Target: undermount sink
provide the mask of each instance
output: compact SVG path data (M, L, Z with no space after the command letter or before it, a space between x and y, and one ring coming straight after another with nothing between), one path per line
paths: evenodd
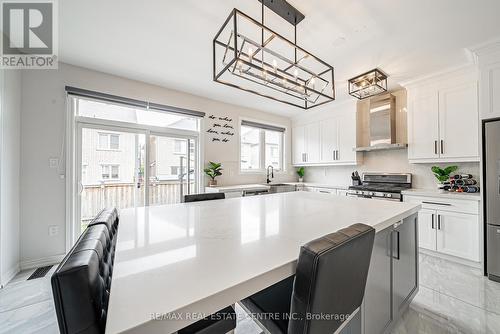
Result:
M272 183L268 184L264 184L270 187L269 192L270 193L290 192L291 192L296 190L294 185L285 184L281 183Z

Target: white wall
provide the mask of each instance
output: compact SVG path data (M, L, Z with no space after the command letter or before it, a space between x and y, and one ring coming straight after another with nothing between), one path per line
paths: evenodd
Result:
M19 71L9 70L5 70L1 72L1 85L0 98L1 102L0 117L1 144L0 151L0 245L0 286L5 285L19 270L20 248L20 236L19 215L20 211L19 202L20 197L19 188L20 153L20 125L21 103L20 93L21 91L21 75Z
M65 181L59 177L57 170L48 168L48 157L58 157L63 146L66 106L64 86L68 85L195 110L206 112L207 116L211 114L232 117L237 122L242 116L281 125L289 128L291 123L289 119L266 113L257 110L240 107L152 85L65 64L59 64L59 70L22 70L22 94L21 137L21 265L25 267L47 262L57 261L58 257L65 252ZM238 129L235 125L235 134L229 143L214 143L206 139L204 161L212 160L222 162L224 167L224 175L219 179L221 184L232 184L265 181L265 175L248 174L240 175L238 169ZM286 165L290 165L290 131L287 132ZM60 228L58 235L49 238L48 225L56 225ZM279 175L279 180L295 179L289 166L289 174Z

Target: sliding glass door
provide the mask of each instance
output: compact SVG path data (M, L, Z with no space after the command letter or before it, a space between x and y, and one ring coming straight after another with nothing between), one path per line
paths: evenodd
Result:
M151 205L182 203L184 195L198 192L198 140L194 137L186 137L153 133L151 131L81 123L78 127L78 168L78 204L80 215L80 230L84 229L91 219L97 215L102 208L109 207L116 207L121 209Z
M149 147L148 151L149 161L149 204L152 205L177 203L182 202L184 195L194 193L196 188L196 143L194 139L176 137L161 135L149 135Z
M70 102L74 112L74 145L72 187L73 224L70 228L70 246L87 225L104 207L115 207L122 209L153 205L172 204L182 202L184 195L199 192L201 176L200 169L201 154L199 140L200 119L178 114L171 114L104 102L73 97Z
M145 205L145 189L144 182L146 133L127 131L118 128L95 125L83 125L79 127L80 150L79 161L80 172L79 189L80 225L83 230L90 220L98 214L104 207L116 207L121 209Z

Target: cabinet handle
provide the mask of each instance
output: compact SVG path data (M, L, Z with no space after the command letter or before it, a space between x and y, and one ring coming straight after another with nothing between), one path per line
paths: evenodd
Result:
M438 146L437 148L438 144L437 140L435 140L434 143L434 149L436 156L438 153Z
M441 230L441 215L438 215L438 230Z
M339 150L337 150L337 160L339 160Z
M447 206L452 206L452 204L448 203L431 202L429 201L424 201L421 203L428 204L436 205Z
M396 230L394 231L392 231L396 233L397 251L397 255L392 257L395 258L393 259L400 260L400 232Z
M441 154L444 154L444 140L441 140L440 142Z
M434 229L435 227L435 222L434 224L435 216L433 213L432 215L431 228Z

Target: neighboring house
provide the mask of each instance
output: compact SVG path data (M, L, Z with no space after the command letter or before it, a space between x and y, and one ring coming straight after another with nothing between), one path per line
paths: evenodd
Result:
M135 161L136 154L135 149L136 134L130 133L97 130L91 129L83 129L82 134L82 185L98 185L104 183L134 183Z
M84 128L82 132L82 185L94 185L122 183L134 183L135 179L143 177L145 159L144 152L145 146L143 134L97 130ZM131 123L148 124L173 128L194 130L198 128L198 122L195 118L130 108L91 101L81 100L79 104L79 115L87 117L94 117L104 119L114 119ZM180 172L180 157L186 157L188 141L184 139L170 138L150 135L149 177L151 181L156 182L170 180L177 180ZM184 158L184 173L187 169L187 162ZM194 153L193 146L190 153Z

